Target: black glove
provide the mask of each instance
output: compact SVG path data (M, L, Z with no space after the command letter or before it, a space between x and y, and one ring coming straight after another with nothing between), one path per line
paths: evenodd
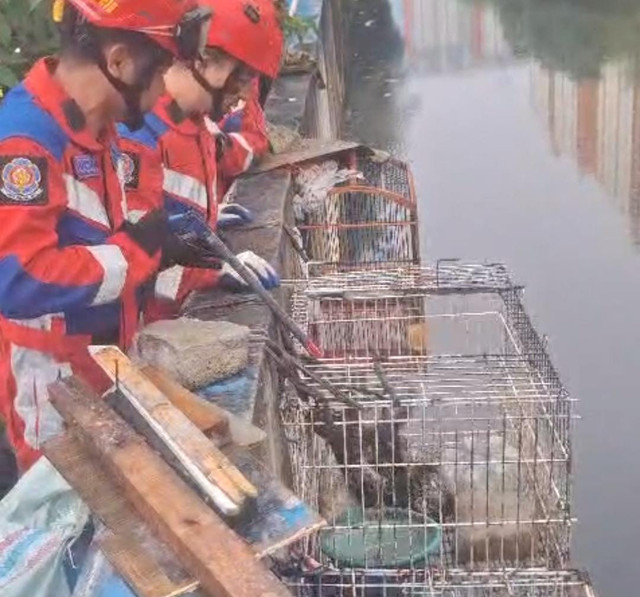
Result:
M211 268L216 269L222 267L219 261L211 258L205 247L199 245L197 238L181 238L171 232L166 211L162 209L157 209L150 212L138 222L134 224L126 222L122 230L150 256L154 255L158 250L162 251L161 269L165 269L174 265L181 265L185 267Z
M212 256L210 250L199 242L197 238L189 239L181 238L173 234L169 234L163 246L163 257L161 265L161 269L165 269L172 266L177 265L185 267L215 269L219 269L223 266L220 261Z
M157 209L150 212L135 224L127 222L123 227L123 231L139 246L150 256L153 256L158 250L162 249L168 238L171 234L169 228L168 217L164 209Z

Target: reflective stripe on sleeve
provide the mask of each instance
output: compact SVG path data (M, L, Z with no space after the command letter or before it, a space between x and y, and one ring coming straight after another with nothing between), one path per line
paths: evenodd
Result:
M67 194L67 202L68 208L76 212L86 219L106 227L110 226L109 220L104 206L98 194L85 184L81 182L69 175L65 173L64 178Z
M97 305L106 304L117 300L120 296L125 285L128 269L128 263L121 249L115 245L98 245L85 247L100 264L104 272L102 284L92 304Z
M179 198L185 199L195 204L206 211L208 199L205 185L193 177L165 168L164 173L164 182L163 187L164 191Z

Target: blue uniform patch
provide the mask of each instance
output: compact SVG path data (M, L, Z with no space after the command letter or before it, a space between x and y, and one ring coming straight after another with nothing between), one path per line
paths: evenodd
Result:
M75 175L78 180L85 180L91 178L95 178L100 176L100 170L96 156L89 154L81 154L73 157L72 161Z
M47 202L46 183L47 164L44 158L29 158L21 156L2 156L0 160L0 204L11 205L15 204L32 205L43 205Z

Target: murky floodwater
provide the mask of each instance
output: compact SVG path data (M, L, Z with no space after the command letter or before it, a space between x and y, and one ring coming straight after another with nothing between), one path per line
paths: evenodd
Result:
M505 261L518 281L527 284L527 302L538 328L550 337L552 353L568 387L580 401L581 422L576 426L575 501L579 521L574 550L577 565L589 567L602 597L640 596L640 571L637 560L640 532L640 314L640 78L635 57L640 53L640 11L637 0L492 0L352 0L348 32L352 62L349 79L350 127L353 135L370 144L394 150L411 161L417 179L421 213L423 254L430 259L456 257Z

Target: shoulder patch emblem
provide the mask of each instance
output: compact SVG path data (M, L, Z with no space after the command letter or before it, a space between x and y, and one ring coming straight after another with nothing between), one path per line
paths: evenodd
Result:
M0 204L11 205L17 204L32 205L44 205L47 201L47 164L46 159L20 156L0 156Z
M96 156L89 154L82 154L73 157L72 160L74 173L77 179L82 181L91 178L95 178L100 176L100 170Z
M140 155L130 152L122 152L120 158L120 166L121 176L126 190L127 189L137 189L139 185Z

